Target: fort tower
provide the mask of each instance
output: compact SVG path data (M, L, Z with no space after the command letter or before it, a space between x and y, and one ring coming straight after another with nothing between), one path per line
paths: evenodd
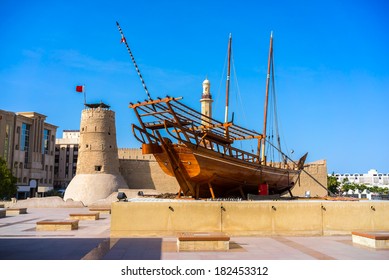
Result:
M110 107L102 102L98 104L86 104L87 108L82 111L81 117L80 132L79 151L76 176L72 179L66 190L64 198L65 200L70 198L76 201L82 201L84 205L88 205L100 199L104 199L119 189L128 188L120 172L119 167L118 151L116 139L115 112L109 109Z

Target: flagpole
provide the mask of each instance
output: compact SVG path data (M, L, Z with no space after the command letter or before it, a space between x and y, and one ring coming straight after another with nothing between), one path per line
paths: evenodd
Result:
M84 100L84 108L86 108L86 94L85 85L83 85Z

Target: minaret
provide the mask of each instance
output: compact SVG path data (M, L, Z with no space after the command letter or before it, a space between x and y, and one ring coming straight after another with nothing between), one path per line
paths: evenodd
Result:
M116 139L115 116L115 112L109 109L108 105L101 103L99 104L84 104L88 107L82 111L80 129L79 151L76 175L71 181L65 192L64 200L71 198L75 201L82 201L84 205L88 205L101 199L105 199L114 192L117 192L119 188L129 188L120 173L119 166L118 152Z
M207 79L205 79L202 84L203 86L203 90L202 97L200 101L201 105L201 113L211 118L212 118L212 101L213 103L212 97L210 91L210 81ZM206 125L209 123L204 120L202 121L202 125Z

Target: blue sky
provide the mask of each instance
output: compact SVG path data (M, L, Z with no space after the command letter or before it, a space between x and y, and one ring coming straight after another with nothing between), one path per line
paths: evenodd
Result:
M258 131L262 130L267 60L270 32L274 31L274 52L279 126L285 148L293 151L296 158L309 151L308 161L327 159L328 172L353 172L364 173L373 168L385 173L389 172L388 118L389 90L389 5L384 1L343 1L339 0L317 1L153 1L61 1L20 1L2 0L0 4L0 81L2 89L0 95L0 109L17 112L34 111L47 115L47 122L59 126L57 136L62 137L62 130L78 129L84 97L75 91L75 86L86 84L87 102L104 102L109 104L116 113L118 147L139 147L130 130L131 124L137 122L128 103L147 98L118 32L115 22L119 22L125 34L152 97L168 95L184 97L183 103L198 109L204 78L209 78L214 99L214 117L222 120L224 115L225 70L228 36L232 33L234 70L232 78L230 112L235 112L235 123Z

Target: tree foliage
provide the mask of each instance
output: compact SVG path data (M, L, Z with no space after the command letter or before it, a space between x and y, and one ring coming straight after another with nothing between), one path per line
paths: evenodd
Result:
M389 194L389 189L384 187L372 186L351 182L346 178L344 178L342 182L337 181L337 177L332 174L331 176L327 176L327 182L328 188L333 194L337 194L346 192L346 193L350 190L354 191L358 190L361 193L366 190L371 193L382 194Z
M337 181L337 177L333 175L329 176L327 176L327 186L329 191L334 194L338 194L339 192L339 190L340 182Z
M7 167L7 163L4 159L0 157L0 198L2 199L4 198L9 199L14 196L15 196L17 192L16 181L17 183L16 177L13 176L11 172Z

